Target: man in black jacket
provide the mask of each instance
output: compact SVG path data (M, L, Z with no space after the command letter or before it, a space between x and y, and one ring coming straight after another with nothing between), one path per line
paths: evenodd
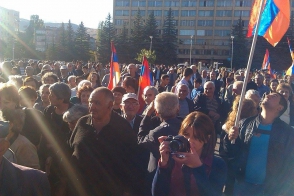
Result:
M236 173L237 182L235 183L234 192L237 195L265 195L269 196L280 195L293 195L293 169L294 155L293 151L294 135L294 130L278 117L283 114L287 107L287 102L281 94L277 93L271 93L265 97L261 104L262 111L260 115L248 118L240 122L239 127L234 127L229 130L228 136L225 140L225 148L230 155L233 161L233 169L235 169ZM235 144L231 144L231 140L235 140Z
M139 159L137 161L138 147L136 139L136 135L127 121L112 110L114 98L111 91L104 87L99 87L92 92L89 99L89 110L90 114L81 118L77 123L69 142L73 150L72 158L77 167L78 181L82 183L82 188L86 193L85 195L107 195L120 196L126 194L135 195L139 195L138 193L143 186L139 184L141 179L140 176L141 174L138 168Z
M187 96L190 92L190 90L187 85L183 84L179 84L181 85L177 86L177 93L179 101L179 103L180 109L179 107L179 112L178 116L182 117L180 118L185 118L188 114L194 111L194 105L193 101L188 98L187 97Z
M176 117L179 109L179 102L177 97L175 94L167 92L162 92L156 96L155 100L150 105L147 109L148 110L147 114L143 119L141 123L138 135L138 144L149 150L150 154L149 164L148 165L147 188L150 195L151 189L151 184L157 168L158 159L160 158L159 147L160 144L158 140L159 136L177 135L181 125L181 121ZM152 129L151 115L154 111L155 110L157 114L161 119L162 123L154 129Z

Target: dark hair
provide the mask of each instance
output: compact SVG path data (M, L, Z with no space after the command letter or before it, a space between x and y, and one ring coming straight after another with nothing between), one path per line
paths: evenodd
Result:
M125 77L124 81L122 82L124 82L126 87L132 87L135 91L136 93L138 90L138 81L134 78L130 77L132 76L129 76Z
M283 88L283 89L287 89L288 90L290 94L289 94L291 98L292 94L293 94L291 85L290 85L287 83L282 83L278 85L276 90L277 92Z
M99 88L101 86L100 77L98 73L96 72L90 72L90 73L87 78L87 79L89 82L91 78L94 73L97 77L96 83L98 86Z
M162 80L164 80L170 77L166 74L163 74L161 77Z
M58 82L59 80L57 75L52 72L48 72L44 74L41 79L43 85L44 83L45 85L45 79L50 77L54 79L55 82Z
M32 77L26 77L23 82L23 86L27 86L26 83L29 82L33 81L34 82L36 86L36 91L39 87L39 82L35 79Z
M216 143L216 138L214 126L212 120L208 116L203 113L199 112L192 112L183 120L179 133L181 135L183 135L187 128L192 127L193 129L193 137L204 143L203 149L202 151L201 158L205 158L209 156L213 156Z
M63 103L69 103L70 101L71 94L71 90L67 84L61 82L57 82L55 83L51 85L50 84L49 91L52 91L58 99L62 99L64 100Z
M282 94L278 93L277 93L280 97L279 105L283 106L283 109L280 111L279 116L281 116L287 109L288 105L287 101Z
M279 84L279 81L277 79L274 79L270 80L270 82L271 83L275 82Z
M119 87L116 87L112 89L112 93L117 92L121 93L122 95L126 94L126 90L122 87L118 86Z
M201 84L202 84L202 79L201 78L197 78L193 80L195 81L194 82Z
M192 75L193 74L193 70L190 68L185 68L184 73L185 78L186 77Z

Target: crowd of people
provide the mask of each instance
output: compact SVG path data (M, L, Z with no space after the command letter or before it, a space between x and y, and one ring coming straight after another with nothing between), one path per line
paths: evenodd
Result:
M0 195L37 195L72 196L76 195L103 196L202 196L233 195L237 196L254 195L263 196L292 195L294 185L294 129L294 106L293 101L294 75L288 76L278 75L275 79L264 70L234 70L207 68L201 70L195 65L184 67L157 65L150 68L153 84L141 90L144 105L139 101L138 92L141 66L135 64L121 65L121 77L116 87L112 89L107 88L110 78L109 65L105 66L99 63L78 61L72 62L29 61L25 62L21 60L17 62L6 61L1 64L0 87L0 153ZM247 87L245 97L239 108L239 101L243 86ZM236 113L241 109L240 121L236 123ZM245 81L246 73L250 77Z

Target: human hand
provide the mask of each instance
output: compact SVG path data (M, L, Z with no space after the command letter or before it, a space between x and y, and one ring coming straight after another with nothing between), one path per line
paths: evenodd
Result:
M228 136L229 140L235 140L239 135L239 128L234 126L235 127L232 127L229 131Z
M161 157L159 160L160 166L164 167L165 166L167 165L170 154L169 141L165 141L165 139L168 137L166 136L162 136L158 138L158 140L160 144L159 150Z
M190 153L178 152L176 155L175 153L172 157L175 161L185 165L191 168L196 168L201 166L202 164L200 157L202 155L198 155L196 148L196 146L194 142L190 142ZM185 155L181 158L177 157L177 154L180 155Z

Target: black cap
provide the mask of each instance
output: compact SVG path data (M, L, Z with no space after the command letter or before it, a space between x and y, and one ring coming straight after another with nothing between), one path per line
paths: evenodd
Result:
M6 138L9 132L9 121L0 121L0 138Z

